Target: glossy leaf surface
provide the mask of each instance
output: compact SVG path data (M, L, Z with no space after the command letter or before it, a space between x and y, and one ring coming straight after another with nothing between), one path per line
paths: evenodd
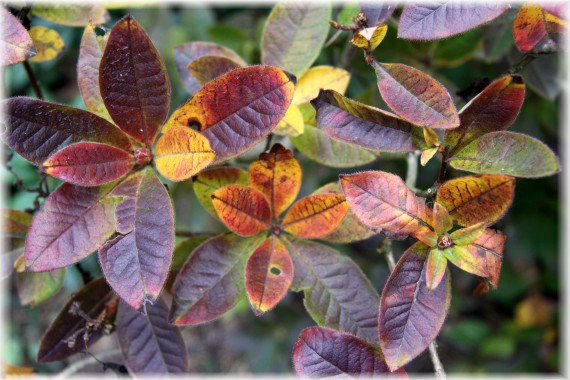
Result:
M501 174L519 177L534 178L548 176L556 173L560 170L558 158L548 147L538 140L527 135L511 132L493 132L484 135L475 140L458 152L453 155L449 160L450 165L454 168L481 174Z
M459 126L459 118L454 104L447 90L437 81L421 71L409 66L401 64L384 64L373 62L378 80L378 87L384 100L392 110L402 118L415 125L433 128L454 128Z
M255 314L259 316L275 307L287 293L293 278L293 264L285 247L281 241L274 236L270 236L258 247L255 250L248 260L245 269L245 283L249 301L253 309Z
M17 274L17 288L18 296L22 305L26 305L35 306L53 297L62 287L64 283L66 272L66 268L40 273L27 273L25 272Z
M537 53L552 53L559 50L559 34L564 33L567 29L567 22L552 14L546 11L537 4L528 3L530 4L523 4L513 23L513 36L516 44L520 51L525 52L531 51Z
M212 195L212 202L217 213L220 218L229 229L238 234L244 236L250 236L266 230L270 227L271 219L271 211L270 206L265 196L259 191L251 187L236 185L229 185L215 191Z
M328 22L331 18L331 4L290 3L285 2L275 5L268 17L263 32L261 42L261 63L279 67L292 73L296 76L303 74L317 58L326 39L329 28Z
M62 4L58 5L46 4L38 4L32 8L32 14L58 24L70 26L84 26L91 22L98 25L107 22L110 17L103 5L93 3L95 4L76 4L70 5Z
M411 191L400 177L386 172L369 171L350 175L340 175L340 181L347 201L355 215L366 225L373 228L381 228L389 232L401 235L412 235L431 230L429 226L432 219L432 212L425 204L423 199L418 197Z
M150 39L139 24L131 16L126 16L116 23L110 33L100 65L100 87L102 98L109 113L117 125L137 141L147 146L151 146L162 124L166 118L170 104L170 84L164 63Z
M199 85L202 86L214 79L236 68L243 67L240 64L226 57L214 56L203 56L191 62L188 66L188 69Z
M59 34L55 30L40 26L35 26L30 28L29 33L33 41L37 54L30 58L29 61L38 63L52 60L61 54L65 45L63 40Z
M318 238L325 236L337 228L348 211L349 206L343 195L337 194L317 194L308 196L299 200L289 209L282 222L282 226L284 230L298 237L309 239Z
M168 309L164 301L158 298L153 305L146 305L146 313L142 314L134 310L125 303L120 301L117 316L117 337L127 366L131 374L151 374L184 373L188 372L188 354L179 328L168 323Z
M304 73L298 80L294 97L293 98L293 104L297 105L308 102L317 97L321 89L332 90L342 94L346 91L350 78L350 73L346 70L330 66L317 66L311 68Z
M488 22L499 16L508 9L507 5L499 2L479 3L466 3L445 0L428 3L420 4L410 4L405 6L401 16L398 31L398 38L417 40L434 40L449 37L466 31Z
M334 139L381 151L408 152L417 150L425 146L422 130L415 126L393 115L379 109L357 102L332 91L321 91L318 97L311 102L316 111L316 120L321 129Z
M2 7L0 10L0 21L3 26L3 33L0 39L0 65L4 66L19 63L33 56L36 52L32 39L27 31L14 15Z
M514 198L515 178L502 175L480 175L478 176L469 176L457 178L444 182L437 192L437 202L441 203L448 211L450 215L459 225L466 226L470 226L482 222L492 225L503 216L510 206Z
M224 186L235 184L244 186L248 184L248 173L244 170L236 168L221 167L219 168L215 168L200 172L193 181L193 186L195 194L202 205L213 215L217 217L217 213L212 202L212 193Z
M320 378L336 376L347 376L354 377L380 375L385 375L391 373L386 364L380 350L369 343L353 335L321 327L310 327L302 331L293 349L293 363L296 374L301 377ZM398 374L406 374L402 369Z
M208 83L193 97L173 114L164 128L163 132L175 126L188 126L194 123L199 124L201 133L207 137L216 155L215 163L219 163L234 157L247 150L267 136L284 116L293 96L295 78L277 68L269 66L253 66L234 70L219 77Z
M122 198L121 203L116 207L117 231L121 234L104 244L99 251L99 259L106 279L120 297L132 307L138 309L156 300L166 280L171 262L174 245L174 214L172 204L168 193L151 168L146 168L128 178L112 192L112 196Z
M268 201L274 217L278 217L285 209L290 206L297 197L301 184L302 170L300 165L291 152L279 144L275 144L269 152L260 154L259 159L251 163L248 172L248 178L250 186L258 190L265 195Z
M321 326L332 328L353 334L373 344L378 344L378 309L370 305L378 305L378 295L366 277L354 262L334 249L322 244L304 240L293 239L284 242L294 264L294 277L291 287L292 291L304 291L304 304L312 318Z
M207 322L216 319L234 307L245 292L244 273L246 262L251 252L262 242L263 238L258 235L247 238L242 238L233 234L225 234L210 239L197 248L181 269L173 284L172 291L174 298L170 314L170 321L178 325L193 325Z
M502 263L503 251L506 240L506 236L498 230L486 229L481 236L476 239L473 243L468 245L467 247L479 263L486 273L486 277L495 288L497 288L499 280Z
M450 305L451 289L449 272L447 271L436 288L429 291L426 282L426 269L425 264L428 248L422 243L416 243L405 252L398 262L385 285L380 302L379 319L379 326L380 344L389 368L395 370L403 366L423 352L435 338L442 326Z
M2 119L4 123L2 138L7 145L33 164L40 166L53 154L64 147L78 142L87 141L105 143L128 151L132 149L128 137L120 130L106 120L86 111L66 106L25 97L16 97L2 101L4 112Z
M118 179L131 171L135 164L134 156L127 151L105 144L89 142L80 142L66 147L60 150L51 156L44 162L42 167L46 173L70 183L81 186L97 186Z

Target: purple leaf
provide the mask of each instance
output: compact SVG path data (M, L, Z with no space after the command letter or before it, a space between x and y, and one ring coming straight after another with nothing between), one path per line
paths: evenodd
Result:
M360 4L360 8L366 17L368 27L373 27L381 24L392 15L396 8L397 4L393 2L377 1L375 2L363 1Z

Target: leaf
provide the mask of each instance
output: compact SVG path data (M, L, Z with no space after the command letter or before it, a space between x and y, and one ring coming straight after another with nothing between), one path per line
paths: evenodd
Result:
M271 218L271 211L270 206L265 196L259 191L252 187L237 185L230 185L221 188L212 193L212 203L219 217L230 230L242 236L250 236L266 230L270 228Z
M384 64L373 62L378 80L377 84L383 99L396 114L413 124L424 127L448 129L459 126L459 118L453 101L448 92L439 82L421 71L403 64Z
M273 235L268 238L258 247L255 250L248 260L245 269L245 284L249 300L255 314L259 316L275 307L287 293L293 278L293 264L287 250L281 241Z
M109 145L91 142L80 142L68 146L58 151L47 159L43 164L42 168L48 174L67 182L81 186L96 186L113 181L129 173L135 164L135 159L133 155L126 151Z
M513 23L513 35L515 43L520 51L524 52L545 53L552 53L560 50L559 41L560 37L559 34L565 33L567 28L567 22L548 12L536 4L523 4Z
M391 16L395 10L397 5L393 2L379 1L372 2L366 1L360 1L360 8L366 17L368 26L375 26L381 24Z
M420 162L422 166L425 166L435 155L439 150L439 148L435 147L434 148L430 148L423 151L420 158Z
M77 66L77 79L81 95L88 110L108 120L112 120L104 104L101 94L99 84L99 67L108 38L109 34L99 38L96 34L94 24L89 23L86 27L82 36L79 52L79 56Z
M422 4L409 4L405 6L401 16L398 31L398 38L417 40L435 40L452 36L469 30L475 28L492 20L499 16L508 9L508 5L500 2L480 3L468 3L456 2L445 0Z
M529 178L534 178L548 176L560 171L558 158L548 147L538 140L527 135L511 132L492 132L476 139L451 157L448 161L451 166L457 169L483 174L501 174Z
M478 176L467 176L454 179L444 182L437 192L437 201L447 209L451 217L461 226L470 226L482 222L492 225L502 217L510 206L514 198L515 178L502 175L480 175Z
M167 131L158 141L155 147L154 161L157 169L160 173L168 179L174 181L180 181L185 180L193 176L209 165L209 163L215 158L215 153L211 150L209 141L204 136L188 127L175 127Z
M381 232L381 229L371 229L364 224L355 216L353 212L349 209L339 226L332 232L321 238L324 240L335 243L350 243L361 240L367 239ZM332 182L316 190L313 194L323 194L327 193L338 194L343 194L339 182Z
M164 62L148 36L139 24L130 16L124 16L111 30L99 68L100 75L99 80L102 98L109 113L117 125L137 141L148 147L152 145L160 128L167 116L170 104L170 83Z
M184 240L176 244L175 249L174 247L173 257L171 265L171 271L177 270L181 269L186 261L192 254L195 249L211 237L208 235L197 235L190 238Z
M389 113L353 100L332 91L321 91L318 97L311 102L316 112L316 120L322 131L334 139L376 150L394 152L410 152L426 147L421 129Z
M276 218L293 203L297 196L301 186L302 170L300 165L291 152L285 148L280 144L274 144L268 153L261 153L258 159L250 164L248 174L249 185L263 193L268 201L274 217Z
M327 37L329 26L328 22L332 15L332 9L330 4L289 3L284 2L275 5L268 17L261 38L261 60L263 64L276 66L290 72L296 76L303 74L317 58Z
M111 306L114 293L103 278L99 278L88 283L78 292L74 294L51 324L40 341L37 357L38 362L48 362L62 360L78 352L85 351L103 336L103 325L96 328L89 328L89 332L85 334L88 324L86 320L76 312L69 312L75 309L72 305L76 305L85 315L94 320L101 316L104 311L103 321L114 318Z
M70 26L79 26L83 27L89 23L93 23L99 25L107 22L110 18L108 13L102 4L91 4L56 5L38 4L32 7L32 14L58 24Z
M351 41L352 44L362 49L373 51L378 47L385 37L387 32L387 24L378 26L362 29L353 35L353 39Z
M32 221L32 216L30 213L16 210L2 209L2 222L0 226L2 226L2 232L6 234L25 234L27 233Z
M40 273L17 273L17 290L21 305L25 306L26 305L35 306L53 297L62 287L64 283L66 273L66 269L65 268L52 271Z
M146 313L142 314L134 310L124 302L119 303L117 318L117 334L120 347L130 374L150 374L183 373L188 372L188 353L179 328L168 323L168 309L163 300L157 299L153 305L145 305Z
M486 222L482 222L475 224L468 227L456 230L450 234L449 233L449 237L455 245L465 245L471 243L483 234L486 226Z
M409 235L413 236L432 229L428 226L432 219L432 211L425 204L423 199L416 196L407 186L401 178L390 173L375 171L370 171L349 175L340 175L340 181L347 201L352 211L363 223L372 228L381 228L389 232L401 235Z
M381 297L379 315L379 325L380 345L389 368L393 371L403 366L423 352L435 338L441 329L449 308L451 296L451 288L449 270L444 276L438 286L432 290L428 290L426 282L426 268L424 264L427 258L427 246L421 243L416 243L403 254L390 276L385 286Z
M115 197L121 197L122 201L117 207L116 215L118 236L104 244L99 250L99 257L102 269L106 279L119 296L133 308L143 310L147 302L152 303L156 301L167 278L171 262L174 245L174 214L172 204L168 193L151 168L147 168L131 176L115 189L111 195Z
M249 149L268 135L284 116L293 96L295 78L279 69L269 66L253 66L236 69L209 82L186 103L173 113L168 122L163 128L163 132L175 126L188 126L192 124L198 124L203 135L207 137L216 155L215 163L226 161Z
M308 196L299 200L289 209L282 222L282 228L295 236L308 239L319 238L325 236L337 228L348 211L349 207L343 195L337 194L317 194Z
M435 202L433 209L433 218L434 216L433 223L434 229L437 234L441 236L448 232L448 231L452 229L453 225L453 220L451 219L449 214L445 207L437 202Z
M348 86L350 79L350 73L343 69L330 66L317 66L311 68L304 73L298 80L292 103L296 105L308 102L317 97L321 90L333 90L341 94L345 92Z
M232 50L223 46L210 42L190 42L176 46L174 50L174 58L178 72L183 81L184 86L191 95L193 95L199 91L202 85L198 83L189 70L189 65L195 60L205 56L215 56L229 59L235 62L241 66L246 66L247 64L239 55Z
M0 10L0 22L3 26L3 33L0 38L0 65L5 66L22 62L36 54L36 51L31 37L28 32L15 16L2 7Z
M207 322L216 319L234 307L245 292L244 277L244 269L248 257L264 238L261 234L246 238L242 238L233 234L225 234L210 239L198 247L184 264L175 280L172 289L174 298L169 318L172 323L179 325L193 325Z
M560 60L557 54L549 54L547 55L542 55L536 60L531 62L521 70L521 74L526 78L526 82L531 89L540 96L552 101L556 100L562 89L558 74L560 71Z
M246 186L248 183L247 179L248 173L244 170L236 168L223 167L219 167L200 172L195 178L193 182L193 189L198 199L208 212L217 217L217 213L213 205L211 195L217 190L224 186L233 184Z
M440 249L436 248L431 248L428 255L426 266L425 274L426 280L425 278L426 285L428 290L431 291L437 288L446 272L447 265L447 261L446 257Z
M104 143L129 151L133 150L127 135L106 120L86 111L40 100L24 97L16 97L4 100L0 103L3 107L2 124L2 140L11 148L26 159L39 167L52 155L59 150L74 143L85 141Z
M450 155L461 149L477 138L487 133L497 131L506 130L509 126L513 124L518 115L523 103L525 94L525 89L522 77L517 75L508 75L494 81L488 86L478 95L467 104L459 114L461 122L460 126L455 129L445 131L444 143L451 147Z
M302 331L293 349L293 363L296 374L301 377L320 378L336 376L365 377L376 375L391 374L379 349L365 341L350 334L320 327L310 327ZM399 370L399 375L405 375L405 371Z
M301 112L298 107L292 104L287 110L284 117L278 124L273 131L273 133L278 135L293 136L298 136L304 134L304 121L303 116Z
M37 54L29 59L30 62L43 62L52 60L61 54L64 48L64 42L60 35L55 30L40 26L34 26L28 31L33 41Z
M479 29L474 29L445 40L438 41L434 48L432 59L437 67L456 67L465 63L473 57L483 47L483 31Z
M99 248L115 231L115 216L116 200L106 197L114 184L105 185L98 187L81 187L65 183L61 186L48 197L39 213L35 216L27 236L24 254L26 268L28 271L43 272L65 267L81 260Z
M373 287L357 265L349 258L341 254L334 249L320 243L297 239L291 239L284 242L294 264L294 278L291 286L291 290L304 292L304 303L307 310L315 322L321 326L332 328L353 334L373 344L378 345L378 319L377 308L371 306L378 304L378 296Z
M480 266L484 269L487 278L494 288L498 287L500 271L502 264L503 251L506 240L506 236L498 230L486 229L481 236L476 239L473 243L466 246L466 247L478 261Z
M458 267L463 270L467 272L483 277L487 277L487 271L486 273L484 262L477 257L470 249L465 246L457 245L442 250L443 255L451 262Z
M202 56L193 61L188 65L188 69L191 75L195 78L197 83L201 86L218 77L236 68L242 67L242 65L228 58L213 55L211 56Z

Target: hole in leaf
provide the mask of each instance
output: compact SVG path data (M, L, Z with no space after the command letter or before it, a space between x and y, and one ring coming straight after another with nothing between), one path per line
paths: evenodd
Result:
M270 270L270 273L277 276L281 274L281 270L280 269L276 267L272 267Z
M201 124L198 119L194 118L188 120L188 127L189 127L195 130L200 131L201 129Z

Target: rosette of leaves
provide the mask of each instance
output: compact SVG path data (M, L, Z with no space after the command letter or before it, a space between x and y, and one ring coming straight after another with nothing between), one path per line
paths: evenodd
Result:
M170 104L170 82L163 61L147 35L133 18L126 16L114 26L106 39L97 39L91 24L86 28L81 48L78 78L86 104L92 112L30 98L18 97L4 101L6 127L2 138L12 149L47 173L67 182L52 193L33 220L26 240L24 259L27 271L49 271L71 265L97 250L105 278L126 303L136 309L145 310L144 305L157 299L167 277L174 245L174 216L172 204L167 191L155 173L155 169L169 180L180 181L191 177L210 164L215 159L220 163L248 149L269 133L284 115L293 95L294 78L275 67L261 66L242 68L229 73L210 83L174 114L185 115L199 124L200 132L171 121L165 125L164 134L154 143L167 116ZM212 98L226 99L223 109ZM224 95L217 94L220 88L224 89ZM238 96L246 91L248 96Z

